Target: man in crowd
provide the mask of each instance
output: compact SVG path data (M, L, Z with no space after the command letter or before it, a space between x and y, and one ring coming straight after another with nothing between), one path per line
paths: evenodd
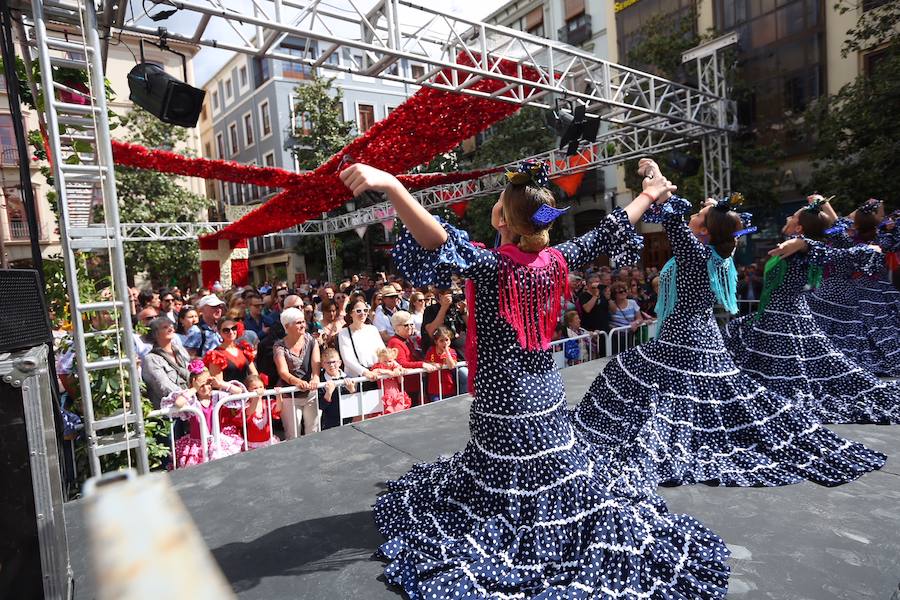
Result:
M593 275L588 279L588 284L578 296L578 301L581 307L582 313L581 324L583 328L589 331L607 331L609 327L609 307L608 286L601 285L601 277L610 280L609 274Z
M382 304L376 308L374 320L374 325L378 330L385 344L394 336L394 329L391 322L391 318L397 310L397 304L399 297L399 293L393 285L385 285L380 291L382 298Z
M174 303L175 297L173 293L166 289L161 290L159 295L160 299L160 309L161 315L167 317L173 324L177 322L177 311L174 310Z
M201 298L196 307L200 313L200 319L198 323L198 329L191 332L183 344L191 357L201 358L209 351L217 347L222 343L222 339L217 330L217 324L224 312L224 302L214 294L210 294Z
M247 308L247 314L244 319L244 325L246 330L253 331L257 336L259 340L264 339L270 328L265 322L263 315L263 299L258 293L251 291L244 294L245 301Z

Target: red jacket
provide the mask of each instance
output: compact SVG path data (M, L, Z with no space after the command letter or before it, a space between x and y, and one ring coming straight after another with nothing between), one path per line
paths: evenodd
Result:
M387 347L396 349L398 353L396 360L404 369L417 369L423 367L424 361L420 360L415 360L411 346L413 343L395 335L388 340ZM418 392L420 388L420 375L411 375L405 377L404 386L405 391L410 392Z

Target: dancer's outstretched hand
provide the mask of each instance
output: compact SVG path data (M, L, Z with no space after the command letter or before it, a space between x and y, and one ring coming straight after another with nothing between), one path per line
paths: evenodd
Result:
M795 238L781 243L768 252L769 256L775 256L788 257L798 252L806 252L808 249L808 243L802 238Z
M393 175L370 166L362 164L354 164L341 171L339 178L351 191L355 197L360 195L367 191L373 191L386 193L399 183Z

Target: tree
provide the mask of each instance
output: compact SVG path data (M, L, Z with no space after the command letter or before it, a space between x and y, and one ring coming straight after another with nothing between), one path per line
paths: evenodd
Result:
M650 70L663 77L695 85L696 77L693 67L686 69L681 62L682 53L709 38L711 34L697 32L695 27L698 11L696 2L691 10L681 13L662 14L651 17L640 29L637 37L640 41L627 54L628 63ZM775 144L764 143L759 131L743 126L739 132L730 138L731 164L731 188L744 194L748 206L753 206L757 217L770 212L779 204L775 192L778 174L777 159L782 155ZM703 192L703 172L688 177L670 169L664 172L679 187L679 193L690 199L701 200ZM731 95L739 104L752 93L752 87L742 81L739 65L726 74L731 88ZM626 163L626 185L631 189L640 189L640 180L636 173L637 159ZM695 159L702 160L701 149L697 146L681 150ZM730 51L723 62L728 65L736 64L734 51ZM660 163L665 167L665 160Z
M806 125L817 132L811 190L818 190L827 195L836 195L835 202L840 210L848 212L869 197L877 197L896 205L900 196L890 183L890 174L896 171L896 157L900 151L900 125L893 110L900 99L900 44L895 31L900 15L900 5L889 2L880 7L862 13L855 27L849 31L842 51L845 56L851 52L878 48L879 58L869 73L862 73L852 82L842 87L837 93L814 104L805 115ZM843 0L834 6L844 12L849 11L847 0Z
M295 90L295 99L294 112L296 116L294 126L291 130L291 151L296 158L301 170L311 170L318 167L352 140L353 121L344 121L340 107L343 94L342 90L332 87L333 80L315 75L309 83L299 85Z
M116 180L119 210L121 222L194 222L212 204L205 196L194 194L178 183L178 179L170 175L150 170L124 167L116 167ZM125 245L125 260L130 269L146 271L155 283L164 285L177 283L185 285L192 274L199 272L199 259L197 245L191 241L179 242L151 242L129 243ZM145 110L135 107L122 120L129 130L128 141L150 148L158 148L178 152L178 145L187 141L187 129L164 123Z
M351 132L355 126L354 121L344 121L342 117L341 104L343 93L341 89L332 87L333 80L315 75L309 83L302 84L295 88L295 126L290 131L291 151L297 160L299 168L303 170L315 169L348 144L352 139ZM294 253L305 255L309 272L316 270L325 273L325 239L319 236L301 236L294 248ZM351 236L356 237L355 233L336 236L336 246L334 272L339 276L343 271L344 257L348 255L348 248L358 248ZM344 210L340 208L333 212Z
M489 137L479 146L468 162L473 168L484 168L513 162L548 150L554 145L555 137L546 126L543 110L533 107L526 106L513 115L499 122L488 130ZM492 208L497 199L496 195L473 199L469 202L463 224L473 239L492 246L497 232L491 226L490 216Z

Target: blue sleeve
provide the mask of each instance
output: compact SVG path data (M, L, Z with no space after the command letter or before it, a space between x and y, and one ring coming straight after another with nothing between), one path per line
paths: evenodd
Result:
M673 254L678 262L691 261L697 259L706 260L709 251L704 244L699 241L690 229L682 216L691 212L691 205L689 201L681 197L673 195L663 205L653 205L645 214L645 220L652 223L661 223L665 229Z
M848 248L836 248L819 241L804 238L808 246L807 256L810 264L823 267L830 264L848 264L853 266L850 270L863 272L869 275L877 272L882 261L882 255L868 246L858 245Z
M448 238L442 246L433 250L424 249L405 228L400 235L391 254L397 269L405 279L409 280L415 288L433 285L439 288L451 288L451 275L455 274L470 279L477 280L490 275L496 275L498 264L497 253L476 246L470 241L467 233L435 217L447 233Z
M637 233L624 210L617 208L614 212L603 219L598 226L583 235L555 246L557 250L561 252L570 268L577 268L596 259L602 255L606 255L615 260L617 265L629 265L637 263L640 258L643 245L643 238Z
M888 253L900 250L900 227L897 223L892 221L894 225L890 230L886 227L888 220L879 225L874 243L880 246L883 252Z
M183 346L187 349L192 349L200 351L202 335L198 325L193 325L188 331Z

